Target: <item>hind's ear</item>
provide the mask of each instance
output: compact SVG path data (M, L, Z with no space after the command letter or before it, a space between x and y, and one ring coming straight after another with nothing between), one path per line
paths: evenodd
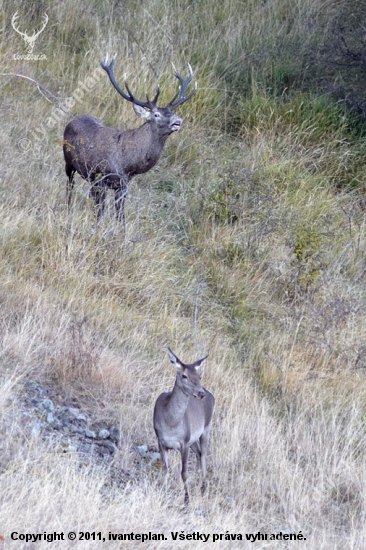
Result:
M148 110L143 107L139 106L134 103L133 106L134 110L137 115L138 116L144 118L149 119L151 115L151 111Z
M178 370L180 370L183 365L182 363L176 355L172 352L170 348L168 348L168 352L169 358L171 362L175 367Z
M201 359L196 361L192 366L195 367L196 371L199 372L201 367L202 363L207 359L208 355L206 356L205 357Z

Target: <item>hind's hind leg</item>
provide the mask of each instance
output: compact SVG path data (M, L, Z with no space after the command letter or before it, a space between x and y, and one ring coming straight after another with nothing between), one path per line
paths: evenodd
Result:
M74 184L74 178L75 170L71 167L67 165L66 166L66 174L68 178L68 179L66 187L66 196L67 200L68 210L70 210L71 201L73 188Z

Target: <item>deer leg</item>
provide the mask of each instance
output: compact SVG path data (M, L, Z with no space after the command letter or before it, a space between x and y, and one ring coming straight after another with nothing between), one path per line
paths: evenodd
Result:
M206 480L205 482L206 474L206 459L208 446L209 442L210 430L211 424L205 430L201 436L199 441L200 445L200 462L202 475L202 479L201 494L203 495L205 491L206 487Z
M193 443L191 447L192 451L195 453L197 460L197 468L202 468L201 463L201 449L199 441L198 441L194 443Z
M102 216L104 211L106 194L106 190L104 186L103 187L96 185L91 188L90 192L93 197L95 201L95 203L98 209L97 212L97 222L99 222Z
M205 479L206 473L206 456L208 444L208 440L205 439L203 434L199 441L195 442L190 448L195 452L197 459L197 468L201 469L202 477L201 494L204 494L206 487Z
M187 483L186 483L188 476L188 464L189 448L188 446L184 446L181 451L182 467L182 469L181 474L184 485L185 492L184 503L187 505L189 502L189 497Z
M115 202L116 216L118 221L122 222L123 226L124 227L125 227L125 223L124 206L127 190L125 187L121 187L115 191Z
M158 445L161 459L162 471L163 475L165 476L167 472L168 467L167 454L167 450L162 444L159 438L158 441Z
M68 212L70 209L72 194L74 183L74 177L75 171L71 169L66 169L66 172L68 179L66 187L66 195L68 208Z

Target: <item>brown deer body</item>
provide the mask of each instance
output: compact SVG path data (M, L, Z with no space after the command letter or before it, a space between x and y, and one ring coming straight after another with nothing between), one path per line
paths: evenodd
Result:
M147 172L157 163L169 135L181 127L183 120L172 111L190 98L196 90L196 86L185 98L186 90L194 75L189 65L189 77L185 81L175 70L174 74L180 82L180 89L166 107L157 107L157 100L160 92L159 87L153 100L141 101L133 96L126 82L127 93L122 90L115 81L113 73L114 57L108 66L108 55L100 64L108 75L114 87L123 98L133 103L135 114L146 119L145 124L132 130L122 131L105 126L101 120L88 114L75 117L65 128L63 149L65 161L65 170L68 178L67 191L67 201L70 208L75 171L91 184L91 192L98 207L97 218L101 218L105 204L106 188L115 190L115 203L117 219L124 221L124 204L129 182L133 176Z
M197 361L191 365L185 364L168 348L169 357L177 372L173 391L162 393L157 399L154 410L154 428L157 435L163 473L167 473L167 451L172 448L181 452L182 468L181 474L185 489L185 503L189 502L187 483L188 471L187 472L189 451L190 447L195 453L197 458L197 463L201 469L203 481L201 488L202 495L205 491L206 459L215 400L213 394L201 386L200 379L200 366L207 357Z

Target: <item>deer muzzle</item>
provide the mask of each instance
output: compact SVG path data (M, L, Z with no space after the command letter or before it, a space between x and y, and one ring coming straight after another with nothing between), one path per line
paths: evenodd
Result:
M197 399L201 399L205 398L205 392L201 390L199 391L194 393L193 396Z
M172 131L176 131L180 129L181 126L183 121L179 116L175 115L172 118L170 126Z

